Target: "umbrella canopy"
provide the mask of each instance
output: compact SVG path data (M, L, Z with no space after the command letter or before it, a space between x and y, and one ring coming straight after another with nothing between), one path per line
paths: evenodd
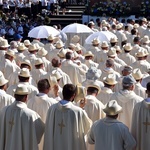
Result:
M99 39L101 42L104 41L110 42L110 39L115 37L116 39L117 37L117 36L111 32L109 31L99 31L101 32L96 32L88 36L85 41L85 44L92 44L92 40L95 38Z
M68 33L93 33L93 32L88 26L81 24L77 23L73 23L73 24L68 25L62 29L63 32Z
M38 26L34 28L30 31L29 30L28 37L37 38L48 38L49 34L50 35L56 36L60 34L60 32L53 27L49 26L41 25L43 26Z

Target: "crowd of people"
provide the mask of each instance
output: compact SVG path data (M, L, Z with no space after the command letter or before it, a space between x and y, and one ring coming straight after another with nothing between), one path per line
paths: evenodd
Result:
M91 8L90 1L88 6L86 9L85 13L90 15L101 16L105 13L107 16L118 17L127 17L131 15L142 16L148 17L149 15L150 9L149 11L150 5L149 1L142 1L141 4L137 4L135 5L133 1L129 1L131 2L129 3L125 1L108 1L110 2L104 1L98 1L100 2L95 2L92 6Z
M115 36L108 41L101 41L97 38L92 39L90 46L83 45L80 41L82 37L76 34L70 39L65 38L65 40L60 36L49 35L43 42L39 37L32 40L24 39L20 32L17 32L14 37L12 36L9 42L4 33L0 38L0 150L80 150L129 150L133 149L140 150L149 150L150 146L149 140L150 122L150 66L150 22L145 18L138 20L129 19L123 22L119 22L115 18L99 20L99 18L86 23L93 33L101 31L112 32ZM60 34L64 35L60 29ZM70 43L66 44L68 40Z
M12 17L17 18L23 15L27 16L29 18L34 18L43 11L46 11L49 16L54 15L59 15L59 10L62 9L63 14L65 14L66 6L66 0L35 0L31 1L27 0L22 0L18 1L14 0L9 0L5 1L1 1L0 4L0 9L7 17L11 17L9 16L11 13Z

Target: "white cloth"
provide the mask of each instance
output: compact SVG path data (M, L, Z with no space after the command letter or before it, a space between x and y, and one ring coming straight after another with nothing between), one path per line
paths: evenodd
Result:
M39 114L41 118L41 119L44 123L46 122L46 118L49 107L58 102L54 99L47 96L49 95L42 93L40 93L38 94L34 97L33 98L28 100L27 104L28 108L32 109L33 110ZM39 145L39 150L43 150L44 136L43 136Z
M56 48L53 43L48 43L44 45L44 49L48 51L48 53L55 49Z
M112 97L113 92L110 88L104 87L102 87L100 92L101 93L97 95L97 99L101 101L104 105L109 102L111 95Z
M85 75L86 72L77 65L70 60L69 61L67 60L63 62L61 67L62 71L63 71L67 74L68 74L70 78L72 83L75 85L79 84L81 80L81 75Z
M93 67L98 68L98 66L99 64L94 62L93 60L85 60L85 62L84 62L87 66L89 68Z
M147 72L150 67L150 63L145 60L138 60L132 64L131 65L132 68L134 69L139 68L143 74L147 73Z
M123 53L119 55L119 58L125 62L126 64L130 66L130 65L136 61L135 57L133 56L129 53Z
M36 39L35 39L30 43L34 44L38 43L40 47L44 47L44 44L38 40ZM39 0L32 0L37 2L35 2L35 3L39 2L37 1ZM34 3L34 2L33 1L33 3Z
M150 149L150 145L149 141L150 137L150 130L149 126L150 118L149 120L150 116L150 103L149 103L145 101L146 99L141 102L135 105L132 116L132 121L131 132L137 142L136 149L134 150L148 150Z
M114 58L114 59L116 63L121 64L119 65L123 66L127 65L124 61L117 56Z
M118 39L118 44L122 49L122 42L126 40L127 40L127 38L125 34L124 34L122 30L118 30L120 31L116 31L116 35Z
M5 91L0 89L0 110L4 107L9 105L13 103L15 99L13 98L15 97L13 97L5 92Z
M141 85L145 88L146 88L147 83L150 82L150 75L146 76L146 77L142 79Z
M91 95L87 95L86 97L86 101L87 100L85 105L84 108L87 113L89 118L94 122L97 120L98 120L105 117L105 113L103 111L104 106L102 102L99 101L95 96Z
M117 73L121 73L121 70L122 66L118 63L114 61L114 68L113 66L114 71L119 72ZM100 62L98 68L98 69L103 70L104 70L106 66L106 62Z
M48 149L57 150L86 150L86 147L84 137L88 131L91 125L91 121L88 117L85 111L80 108L79 107L74 105L72 102L68 102L64 104L61 103L61 101L51 106L47 114L46 125L45 129L44 146L43 150L50 150Z
M143 37L145 33L146 28L143 26L139 26L138 31L138 32L141 38L142 37Z
M25 103L17 101L15 101L15 102L8 106L3 109L0 114L0 149L3 150L28 150L38 150L38 143L39 143L44 132L44 124L37 113L29 109Z
M54 57L58 57L57 53L62 49L55 49L57 48L53 49L51 52L50 50L46 56L47 59L51 62Z
M108 50L100 50L102 51L97 51L99 52L95 53L95 59L94 57L95 60L94 61L99 64L101 62L105 62L107 59L108 58L107 55Z
M59 72L62 76L62 78L61 78L59 83L60 87L62 87L66 84L71 84L72 83L70 79L69 75L62 71L61 68L56 67L54 68L53 68L52 72L55 70ZM49 74L48 72L47 74Z
M101 74L100 80L103 81L103 78L108 76L108 74L113 74L117 81L118 81L121 75L112 68L104 68L102 71L102 76Z
M137 82L135 85L134 91L136 95L137 95L143 98L146 98L146 88L142 87L141 83Z
M32 71L31 69L31 74L33 78L33 79L36 83L36 85L41 78L41 76L46 75L48 73L42 69L33 69Z
M20 66L20 63L23 62L26 56L25 57L24 53L16 53L16 57L15 60L17 65Z
M45 70L46 72L50 72L52 70L52 66L51 62L44 57L41 57L42 61L43 61Z
M6 79L8 79L11 73L16 72L14 71L19 71L20 69L16 64L7 59L4 59L4 61L0 62L0 71L2 71Z
M136 143L135 139L133 137L129 131L129 129L122 123L115 119L107 118L107 117L105 118L95 122L91 128L89 134L88 138L88 142L91 144L95 144L95 150L131 150L135 147Z
M30 62L32 66L32 68L35 68L34 64L35 66L35 62L37 58L38 57L34 54L29 53L25 58L26 60L27 58Z
M136 104L141 101L143 100L143 98L139 96L138 96L133 92L135 91L121 90L119 92L115 92L111 97L110 100L116 100L118 103L122 108L123 112L119 114L119 115L118 119L122 122L129 128L131 127L131 121L132 117L131 115L133 111L133 109L135 105Z

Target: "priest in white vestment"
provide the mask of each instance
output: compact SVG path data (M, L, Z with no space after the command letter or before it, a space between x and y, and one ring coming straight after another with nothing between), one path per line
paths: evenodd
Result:
M123 111L119 116L118 119L122 122L129 128L131 127L131 121L132 117L131 115L133 111L133 109L135 105L136 104L141 101L142 101L143 98L135 94L134 89L134 85L136 82L132 76L130 75L123 77L122 83L123 89L119 91L114 93L111 97L110 100L114 100L115 99L118 103L122 107Z
M105 113L103 111L104 106L102 102L97 99L97 95L100 93L101 89L98 82L94 81L93 81L88 85L87 86L87 96L85 97L86 99L86 103L84 107L85 110L88 116L92 121L94 123L96 121L105 117ZM94 150L94 145L89 145L91 144L87 143L87 150Z
M29 53L25 58L26 59L30 61L33 68L34 68L35 61L37 58L37 53L40 47L36 47L38 46L35 44L31 45L30 45L28 49Z
M118 39L118 44L122 49L122 43L127 41L127 38L125 34L122 29L123 27L121 23L119 23L118 25L117 23L117 28L116 35Z
M147 84L149 81L150 83L150 67L147 71L148 75L147 73L146 75L142 80L141 84L145 89Z
M115 86L118 82L117 82L115 77L114 74L107 74L109 75L103 78L104 85L105 86L101 88L101 92L97 95L97 99L103 103L104 105L109 102L110 98L114 92L113 91L113 90Z
M0 110L4 107L9 105L13 103L15 99L13 99L15 98L5 92L7 87L8 80L6 79L5 78L2 73L1 71L0 73Z
M7 93L13 96L14 94L14 89L16 89L17 85L20 84L26 85L28 89L30 92L28 96L29 100L30 99L35 96L38 92L38 89L34 86L29 83L29 80L31 75L28 69L27 68L23 68L23 70L22 68L19 74L18 73L19 83L17 83L14 85L9 86L7 90Z
M54 57L57 57L57 53L62 50L64 50L64 43L60 40L56 42L56 48L49 52L48 53L46 58L51 62Z
M150 141L149 143L150 135L150 81L147 85L147 91L146 89L147 96L148 97L139 103L135 105L132 116L132 119L131 132L137 142L136 149L134 150L149 150L150 148Z
M6 79L8 79L11 73L16 72L14 71L19 71L20 69L16 64L14 60L15 58L15 52L11 50L7 50L7 51L3 59L2 61L1 59L0 66L0 71L2 71Z
M126 64L130 66L130 65L136 61L135 57L130 54L131 50L132 52L132 47L130 43L128 43L124 45L123 48L124 52L123 53L119 55L119 58L125 62Z
M56 104L52 105L49 110L47 114L46 125L45 129L44 146L43 150L86 150L86 146L84 137L88 131L90 127L91 123L91 121L88 117L85 111L77 106L76 106L71 102L74 100L76 93L76 88L77 87L72 84L66 84L63 88L63 100L62 100Z
M41 47L38 52L37 55L38 53L38 58L39 56L42 60L44 64L45 70L47 72L51 71L52 67L52 65L50 61L48 60L47 60L46 56L48 52L42 47Z
M107 76L109 74L114 74L116 78L117 81L120 77L121 76L119 72L118 74L118 72L114 70L114 60L110 58L109 57L106 61L104 68L102 70L102 74L100 78L102 81L103 79L103 78Z
M146 98L146 88L142 87L141 82L144 75L145 74L142 74L139 68L137 68L133 70L132 74L134 78L136 81L134 91L137 95L143 98Z
M25 58L26 57L25 52L27 50L26 46L22 43L19 43L18 47L17 48L18 53L17 51L16 56L15 60L17 65L20 66L20 63L23 62L23 61Z
M97 95L100 93L101 89L98 83L99 82L94 81L90 81L92 82L88 84L90 85L87 85L87 93L86 100L87 100L85 105L84 108L88 115L90 119L94 122L97 120L105 117L105 115L103 111L104 106L102 102L97 99Z
M27 104L28 108L32 109L33 110L39 114L41 118L44 123L46 122L47 110L48 112L49 107L58 102L54 99L47 96L49 95L47 95L50 90L50 88L51 88L49 83L47 79L41 79L43 80L39 80L38 84L37 84L39 92L39 93L32 98L33 99L28 100ZM39 145L39 150L43 150L43 144L44 138L43 136Z
M107 57L107 53L109 50L109 46L107 42L108 41L103 41L101 45L101 51L96 52L95 55L94 61L97 63L104 62L106 61Z
M41 77L42 76L47 74L46 70L45 72L44 69L45 71L44 64L41 58L37 58L35 61L35 69L31 70L32 77L33 79L36 83L37 84Z
M5 54L8 49L8 47L11 45L9 45L7 40L5 39L0 39L0 60L2 60L5 55Z
M150 67L150 63L147 61L147 57L149 54L146 49L142 48L140 48L135 55L137 59L137 61L130 65L134 68L132 69L139 68L143 74L145 74Z
M60 72L60 73L62 76L62 78L59 83L60 87L62 87L66 84L68 83L72 83L68 74L67 74L61 70L61 65L62 63L59 57L56 57L52 59L52 67L53 67L52 71L55 71L53 70Z
M16 101L10 105L3 108L0 114L0 149L3 150L38 150L38 143L39 143L44 132L44 124L41 119L39 115L34 111L30 110L32 109L27 108L26 101L27 103L27 97L29 93L29 91L26 85L19 84L21 85L18 85L14 92Z
M73 56L71 52L67 52L66 55L66 59L63 63L62 61L62 65L61 67L62 71L63 71L67 74L68 74L70 78L72 83L76 85L82 82L80 82L81 80L81 75L85 75L86 71L81 68L76 64L73 62Z
M52 35L51 35L47 38L48 42L48 43L44 45L44 48L47 52L46 56L47 60L51 61L51 52L55 49L57 48L54 46L54 40L57 38Z
M8 79L9 80L8 87L12 85L17 84L19 82L18 75L20 71L21 70L18 71L17 69L15 72L11 73ZM21 62L20 67L20 69L25 68L29 69L30 72L32 69L32 68L31 64L29 60L23 60L25 61ZM29 79L29 83L34 86L37 86L35 82L32 77L32 75Z
M129 131L129 129L121 122L117 120L118 114L122 111L122 107L118 105L116 100L112 100L106 104L104 109L102 110L106 113L106 117L95 122L92 126L89 132L88 137L88 142L91 144L95 144L95 150L131 150L135 147L136 143L135 139L133 137Z

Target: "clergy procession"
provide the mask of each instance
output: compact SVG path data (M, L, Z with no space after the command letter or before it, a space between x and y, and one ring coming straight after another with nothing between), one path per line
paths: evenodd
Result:
M145 17L138 20L128 19L123 23L115 18L105 18L101 19L92 20L86 24L71 24L65 27L61 30L60 25L50 26L39 26L33 23L27 37L15 31L14 35L9 38L4 34L1 33L0 42L0 150L150 150L150 55L150 23ZM75 27L78 28L77 32L73 31ZM24 32L22 27L20 31Z

